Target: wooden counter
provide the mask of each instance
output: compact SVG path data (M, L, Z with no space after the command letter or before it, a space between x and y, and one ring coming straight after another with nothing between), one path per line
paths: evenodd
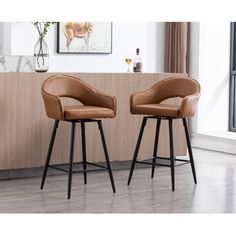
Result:
M45 73L41 74L33 73L0 73L0 105L1 109L0 116L0 169L14 169L36 167L43 166L45 160L53 123L46 115L41 94L41 85L44 80L55 73ZM131 93L138 91L145 90L157 82L167 77L176 76L176 74L161 74L155 73L151 74L115 73L74 73L70 75L79 77L98 89L117 97L118 102L117 117L114 119L104 119L103 124L109 152L111 160L123 161L124 160L131 160L134 150L141 122L143 116L131 115L129 111L129 98ZM58 131L53 152L52 163L63 163L68 162L70 131L69 123L61 121ZM98 130L96 124L91 123L86 125L87 151L88 160L95 162L104 161L104 157ZM151 156L153 147L155 126L155 121L150 120L147 124L143 138L139 155L141 157L146 157ZM174 142L176 155L186 155L186 146L183 133L183 128L181 123L174 121L174 131L175 137ZM166 123L161 127L159 155L165 156L169 156L168 135ZM81 160L81 153L80 126L78 125L76 130L77 135L75 155L75 160ZM173 102L180 102L176 100Z

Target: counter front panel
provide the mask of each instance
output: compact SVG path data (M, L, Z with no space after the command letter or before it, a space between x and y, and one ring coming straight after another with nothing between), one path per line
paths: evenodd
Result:
M0 169L13 169L37 167L43 166L45 160L52 129L53 123L52 119L47 118L41 94L41 86L44 80L56 73L45 73L41 74L33 73L0 73L0 104L1 108L0 117ZM134 150L142 120L142 116L134 115L130 115L129 104L130 96L133 92L145 90L159 81L169 77L178 76L187 76L182 74L153 73L149 74L144 73L140 74L126 73L74 73L69 75L75 76L85 81L100 90L117 97L117 117L113 119L103 119L103 125L111 161L118 161L131 160L133 155ZM60 122L58 131L53 151L52 163L67 163L69 159L70 126L70 122ZM86 128L87 156L89 161L94 162L104 162L104 156L98 129L95 123L87 123ZM141 145L139 154L139 158L149 157L152 156L156 121L151 119L147 124ZM174 139L175 155L186 155L186 146L182 124L182 120L174 120ZM159 144L158 155L165 157L169 155L168 133L168 129L166 121L162 122ZM78 123L76 131L75 160L82 160L81 141L80 127ZM174 99L170 102L179 103L181 99ZM65 103L72 104L76 101L66 100Z

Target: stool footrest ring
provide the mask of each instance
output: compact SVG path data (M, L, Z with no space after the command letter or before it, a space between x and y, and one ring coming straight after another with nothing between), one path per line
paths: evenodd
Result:
M157 156L155 157L151 157L139 160L136 160L136 163L142 164L153 165L153 162L149 162L147 161L156 160L160 160L169 161L170 163L171 159L167 157L161 157ZM191 161L184 159L176 158L174 159L176 168L178 166L179 166L187 164L191 163L189 162ZM159 163L155 163L156 166L160 166L171 167L171 165L169 164ZM177 162L183 162L179 164L178 164L175 163Z
M86 164L93 166L100 167L95 169L79 170L73 170L73 173L81 173L95 171L108 170L108 168L104 166L97 164L89 162L86 162ZM62 164L50 165L47 167L54 169L68 173L70 171L60 166L64 166L68 165L68 163L64 163ZM82 162L75 162L74 165L76 164L79 165L84 163Z

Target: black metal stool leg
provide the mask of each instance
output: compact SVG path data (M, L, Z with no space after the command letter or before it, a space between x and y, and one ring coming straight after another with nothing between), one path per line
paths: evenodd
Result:
M86 165L87 160L85 159L87 159L86 156L86 144L85 129L85 122L83 121L81 121L81 130L82 146L82 150L83 162L83 166L84 174L83 172L84 178L84 184L87 184L87 180Z
M156 129L155 138L154 145L153 156L154 158L152 163L152 167L151 178L155 177L154 176L155 168L156 158L155 158L157 155L158 142L159 138L160 127L161 123L161 119L159 117L157 120Z
M114 194L116 191L113 177L110 161L107 148L104 134L101 120L98 120L100 121L96 121L98 122L98 126L99 128L102 141L103 149L104 149L104 153L107 165L108 170L111 183L113 191Z
M132 162L130 171L127 185L129 185L130 184L133 172L137 158L139 150L139 149L141 142L145 126L147 121L147 117L144 117L142 123L139 134L135 150Z
M172 187L172 191L175 191L175 171L174 167L175 169L174 157L174 153L173 136L173 122L172 118L169 118L169 137L170 153L170 157L171 173L171 177Z
M41 189L43 189L47 173L50 161L53 148L55 138L57 129L58 128L59 120L55 120L52 133L49 145L47 156L45 163L43 174L42 180L41 183Z
M70 199L71 193L72 177L73 169L73 165L74 149L75 133L76 122L73 121L72 124L71 133L71 137L70 154L69 166L68 179L68 199Z
M196 175L194 161L192 151L190 139L187 125L186 118L181 119L183 120L184 130L185 128L185 133L187 144L189 154L190 160L192 171L193 176L194 180L194 183L197 184L197 180Z

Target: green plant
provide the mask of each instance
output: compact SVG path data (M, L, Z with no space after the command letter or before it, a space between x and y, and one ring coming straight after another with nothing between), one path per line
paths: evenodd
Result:
M40 37L43 39L46 35L50 27L51 26L55 24L57 22L32 22L33 24L36 28L38 32Z

